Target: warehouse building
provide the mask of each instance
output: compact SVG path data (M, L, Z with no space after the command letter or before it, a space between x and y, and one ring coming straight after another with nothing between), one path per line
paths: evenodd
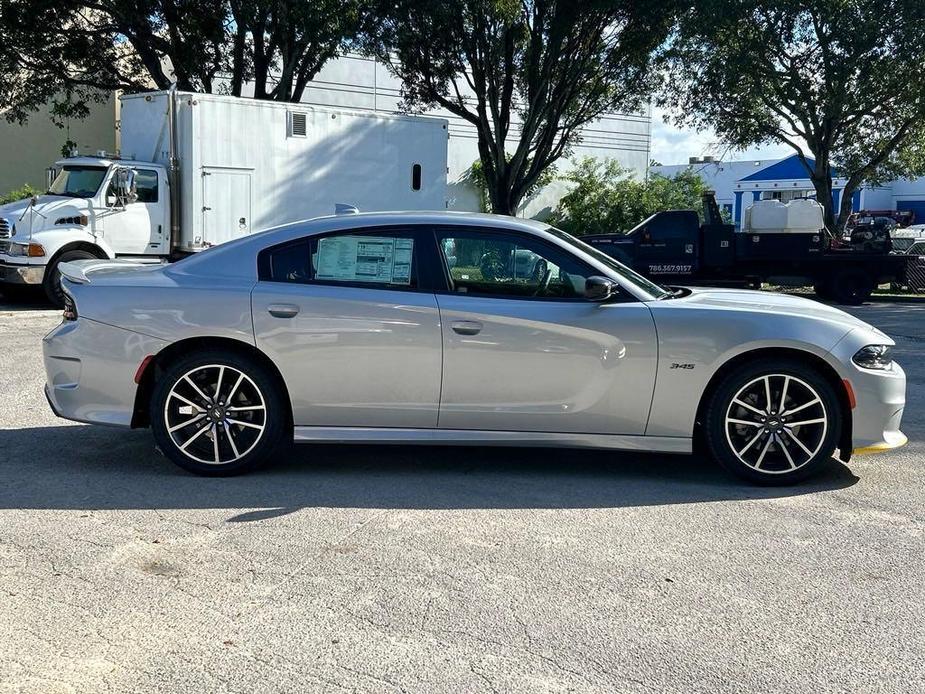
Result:
M26 126L3 124L0 134L4 149L4 159L0 166L0 194L29 183L37 187L45 185L45 168L61 156L62 145L68 140L75 142L81 152L118 151L118 99L112 98L103 104L94 105L90 119L69 122L63 130L52 125L46 113L36 113ZM401 99L399 82L376 60L358 55L348 55L328 62L304 92L302 103L351 108L362 111L392 113L398 111ZM609 113L583 129L581 141L574 144L569 157L556 163L557 174L564 175L574 162L586 157L613 159L640 177L644 176L649 162L651 131L651 113L649 108L638 114ZM478 158L476 129L473 125L441 109L427 113L449 120L447 208L457 210L478 211L481 203L480 194L469 181L471 166ZM568 187L564 181L555 180L525 201L519 213L524 216L544 217L553 209ZM515 123L510 137L515 139L518 133Z
M708 186L716 191L717 202L729 213L737 227L741 225L745 210L758 200L778 199L784 202L797 198L814 197L816 192L798 155L794 155L782 159L723 162L710 157L691 158L687 165L668 165L652 167L651 172L672 177L685 170L691 170L700 175ZM852 210L907 210L915 212L915 223L925 223L925 177L913 180L896 180L877 187L865 186L853 193ZM833 181L833 196L835 204L839 205L846 180L837 176Z

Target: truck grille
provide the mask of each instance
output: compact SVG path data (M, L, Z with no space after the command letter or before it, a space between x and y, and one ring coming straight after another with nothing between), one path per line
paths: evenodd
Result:
M0 253L4 253L4 254L9 252L11 243L10 241L0 241Z
M0 238L10 238L12 234L11 235L11 230L12 226L9 220L4 218L0 218Z

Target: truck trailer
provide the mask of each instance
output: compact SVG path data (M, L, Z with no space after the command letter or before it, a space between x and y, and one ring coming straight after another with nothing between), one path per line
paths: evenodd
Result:
M723 221L712 191L704 195L704 224L695 210L675 210L656 213L625 234L594 235L582 237L584 241L656 281L672 284L757 287L763 282L794 287L811 286L821 298L849 305L858 304L868 299L873 289L882 283L905 283L908 258L889 253L889 248L872 252L837 240L823 227L821 206L816 202L807 200L755 206L749 210L745 227L740 231Z
M41 285L52 302L62 304L58 265L65 261L90 258L161 262L181 257L265 228L332 213L337 203L348 203L366 210L438 210L446 208L447 120L438 118L395 114L374 114L307 104L287 104L215 95L172 90L121 96L121 142L119 155L71 156L51 166L46 194L0 207L0 283L4 292L28 285Z

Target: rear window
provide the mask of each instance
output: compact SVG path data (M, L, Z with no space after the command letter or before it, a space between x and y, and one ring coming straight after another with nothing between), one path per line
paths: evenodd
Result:
M369 234L344 233L303 239L266 250L260 255L259 274L262 281L303 283L312 282L331 284L368 285L389 288L414 288L418 286L415 263L414 240L411 235Z

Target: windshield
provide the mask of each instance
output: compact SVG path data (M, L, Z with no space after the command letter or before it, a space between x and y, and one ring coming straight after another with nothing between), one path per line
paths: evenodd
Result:
M559 229L550 226L546 230L558 238L583 251L610 269L633 286L657 300L673 296L672 292L649 280L598 249Z
M64 167L58 174L46 194L72 197L89 198L95 196L106 174L107 168L69 165Z

